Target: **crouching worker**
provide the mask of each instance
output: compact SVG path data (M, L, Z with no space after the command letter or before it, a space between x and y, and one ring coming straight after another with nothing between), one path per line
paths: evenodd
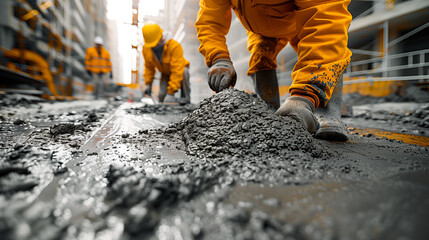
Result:
M87 49L86 53L85 62L85 68L88 74L92 77L94 86L94 96L96 99L104 97L105 91L106 86L108 81L108 77L109 75L111 80L113 78L112 71L112 65L111 61L110 54L103 46L104 42L101 37L97 36L94 40L95 46Z
M147 23L142 29L144 39L143 56L145 61L144 78L146 87L143 94L151 96L152 92L152 85L156 70L161 71L160 88L158 96L159 102L170 103L178 103L184 105L190 103L189 62L184 58L182 46L176 41L168 37L168 34L165 34L158 24L152 23ZM174 95L180 88L180 97L178 100Z
M204 55L206 63L209 68L208 75L208 82L211 89L217 92L235 85L236 75L226 43L226 36L229 30L231 22L231 10L232 8L247 31L247 47L251 54L247 73L251 78L256 94L275 110L277 115L287 115L302 123L307 130L318 138L329 140L343 141L347 140L347 130L340 120L342 87L342 74L350 62L351 52L347 47L348 37L347 33L352 17L347 8L350 0L318 0L310 1L298 0L294 1L286 0L269 1L221 0L200 0L200 8L196 24L198 38L201 44L199 50ZM292 72L292 84L289 89L291 95L280 107L278 82L276 74L277 64L276 58L278 54L289 43L298 55L298 60ZM315 113L319 116L319 129Z

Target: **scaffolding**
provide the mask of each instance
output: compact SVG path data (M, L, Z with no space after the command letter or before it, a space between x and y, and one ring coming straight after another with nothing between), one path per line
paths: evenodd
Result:
M106 39L106 0L89 1L85 0L57 0L53 1L15 0L1 0L0 5L0 73L1 79L0 84L2 89L19 88L25 91L39 92L48 98L69 98L73 96L84 96L91 92L92 86L90 77L86 75L84 65L85 51L92 43L94 36L98 35ZM21 79L19 83L14 80Z

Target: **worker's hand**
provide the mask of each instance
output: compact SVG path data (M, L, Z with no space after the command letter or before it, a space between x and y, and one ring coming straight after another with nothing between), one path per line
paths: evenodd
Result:
M92 72L88 70L86 70L87 74L90 76L92 76Z
M147 85L144 91L144 95L146 95L151 96L152 92L152 86L151 85Z
M177 103L178 101L176 97L173 96L175 95L167 94L164 100L164 103Z
M236 82L237 76L235 70L231 61L226 59L217 59L209 69L208 72L208 83L211 89L216 92L219 92L225 89L230 87L234 87Z
M110 79L113 79L113 74L111 70L110 75Z
M315 133L318 127L318 122L314 115L314 106L312 102L308 99L304 97L298 96L293 96L286 99L286 100L275 113L277 115L284 116L288 116L303 124L307 131L311 133Z

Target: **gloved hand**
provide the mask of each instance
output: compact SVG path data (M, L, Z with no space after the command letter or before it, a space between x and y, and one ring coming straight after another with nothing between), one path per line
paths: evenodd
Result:
M275 113L277 115L284 116L288 116L303 124L307 131L311 133L311 134L315 133L318 127L318 123L317 120L313 114L314 112L314 106L312 102L308 99L304 97L298 96L293 96L286 99L286 100Z
M147 85L144 91L144 95L146 95L151 96L152 92L152 86L151 85Z
M86 70L87 74L90 76L92 76L92 72L88 70Z
M231 61L226 59L219 59L215 61L214 61L213 65L209 68L208 73L208 83L211 89L216 92L219 92L229 87L234 87L236 82L237 76L235 70Z
M177 103L178 101L176 97L173 96L175 95L167 94L164 100L164 103Z
M113 79L113 74L111 70L110 75L110 79Z

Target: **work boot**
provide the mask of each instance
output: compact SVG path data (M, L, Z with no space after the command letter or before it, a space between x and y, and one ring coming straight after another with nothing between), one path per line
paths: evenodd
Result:
M254 90L258 97L265 101L275 112L280 106L279 93L278 81L277 79L276 70L262 70L264 71L259 71L251 75L252 82Z
M178 101L179 105L183 105L190 104L190 100L185 98L182 98L182 97L178 99Z
M288 98L276 112L276 115L284 116L288 116L303 124L306 129L309 133L314 134L318 126L317 119L313 116L314 110L314 105L312 101L304 97L298 96L293 96Z
M326 107L322 108L318 108L315 113L318 119L320 126L316 133L315 137L321 139L331 141L348 141L347 129L345 125L341 120L341 107L342 101L343 81L343 77L341 77L338 82L334 90L331 98Z

